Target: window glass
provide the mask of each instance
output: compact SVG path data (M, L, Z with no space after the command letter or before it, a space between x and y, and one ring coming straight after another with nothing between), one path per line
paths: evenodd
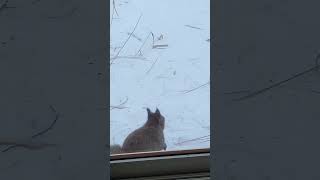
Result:
M127 149L124 153L130 149L143 149L140 151L150 151L157 150L162 147L168 151L190 149L209 148L210 144L210 36L210 13L209 0L111 0L110 8L110 89L110 142L112 146L113 153L120 152L121 148ZM161 136L164 132L164 142L157 136ZM148 119L153 123L146 123Z

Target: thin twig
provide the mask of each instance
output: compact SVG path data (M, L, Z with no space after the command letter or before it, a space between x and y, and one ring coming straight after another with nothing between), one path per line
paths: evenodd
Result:
M193 91L194 91L203 87L210 84L210 81L206 82L206 83L192 89L188 90L181 91L185 94Z
M129 107L124 107L123 105L127 103L128 99L128 97L126 97L126 100L118 105L114 106L110 106L110 110L117 109L124 109Z
M29 149L37 149L45 147L50 145L51 146L54 144L37 143L29 144L31 143L25 144L27 143L13 143L13 144L6 148L7 149L2 150L2 152L7 152L7 151L16 147L23 147ZM41 131L31 136L31 139L35 138L42 135L46 133L53 128L59 118L60 115L55 109L52 105L49 105L50 109L55 113L55 118L53 122L51 123L49 127L44 130Z
M154 35L151 31L152 39L152 48L154 45L154 41L155 43L154 36Z
M140 47L136 54L136 56L140 53L141 55L141 50L144 45L152 32L150 32L146 38L143 43Z
M245 96L235 99L232 100L234 101L239 101L244 100L249 98L254 97L265 92L281 85L299 77L306 74L310 72L317 71L319 70L320 64L319 65L320 57L320 53L318 53L315 58L315 65L313 67L306 70L297 74L296 74L289 78L284 80L277 83L275 83L270 86L257 91Z
M201 28L189 25L184 25L187 27L195 29L202 30Z
M131 59L135 59L143 61L150 61L144 57L138 56L118 56L117 58ZM115 58L111 58L109 59L113 59Z
M151 71L157 61L158 61L159 57L153 62L153 63L149 69L146 73L146 75Z
M186 142L190 142L198 140L203 140L201 141L206 140L211 137L209 136L211 135L205 135L207 136L203 136L196 138L187 140L180 142L174 144L176 145L180 145L186 143Z
M132 34L132 37L136 39L141 42L143 40L141 38L134 34ZM127 35L131 35L130 34L128 31Z
M110 106L110 110L117 109L125 109L129 107L121 106Z
M119 16L119 15L116 9L115 4L115 0L113 0L113 8L117 16Z
M282 81L275 83L267 87L254 92L250 94L239 98L233 99L233 101L239 101L244 100L249 98L254 97L267 91L284 84L285 83L286 83L301 76L313 71L317 70L319 67L319 65L317 65L304 71L294 75L291 77Z
M166 49L168 46L168 44L161 44L157 45L153 45L153 47L151 48L156 49Z
M119 50L117 54L116 54L114 58L111 62L112 65L116 59L119 55L122 50L125 46L131 37L137 27L137 25L138 25L140 20L142 16L142 14L141 14L136 24L135 25L133 30L128 37L122 46Z
M3 9L7 8L8 0L5 0L1 6L0 7L0 13Z
M224 92L223 94L229 95L234 94L247 93L251 92L248 90L240 90L238 91Z
M0 145L9 145L9 147L1 151L4 152L5 152L13 148L17 147L21 147L32 150L41 149L45 148L49 146L56 146L56 144L43 143L39 142L31 142L15 141L0 141Z
M58 113L57 112L53 106L51 105L49 106L51 110L55 113L55 118L54 120L47 129L44 130L33 135L32 138L34 138L42 135L46 133L53 128L59 118L60 114Z
M17 7L11 7L7 6L7 5L9 1L7 0L5 0L1 6L0 7L0 12L4 10L4 9L15 8Z
M113 0L113 9L111 19L110 25L111 27L114 17L114 13L118 14L116 15L119 16L117 11L115 7L115 1Z

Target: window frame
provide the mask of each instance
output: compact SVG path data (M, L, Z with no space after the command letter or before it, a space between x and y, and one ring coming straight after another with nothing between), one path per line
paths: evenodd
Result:
M110 161L111 179L142 179L155 179L159 180L183 178L206 178L210 177L210 165L209 161L210 157L210 148L204 149L193 149L189 150L167 151L146 152L138 153L133 153L110 155Z

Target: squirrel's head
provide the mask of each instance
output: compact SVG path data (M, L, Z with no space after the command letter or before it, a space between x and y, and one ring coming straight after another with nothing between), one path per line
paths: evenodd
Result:
M153 127L159 127L159 126L163 129L164 129L165 123L165 119L161 114L158 108L156 110L154 113L149 110L151 109L147 108L148 118L147 123L146 121L146 126Z

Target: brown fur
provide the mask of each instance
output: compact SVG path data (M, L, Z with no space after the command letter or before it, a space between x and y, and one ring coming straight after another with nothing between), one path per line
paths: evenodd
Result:
M124 141L121 151L123 153L154 151L166 150L166 145L163 131L165 126L165 119L161 114L159 110L157 109L155 113L152 113L149 108L147 108L148 116L148 118L145 124L141 127L130 133Z

